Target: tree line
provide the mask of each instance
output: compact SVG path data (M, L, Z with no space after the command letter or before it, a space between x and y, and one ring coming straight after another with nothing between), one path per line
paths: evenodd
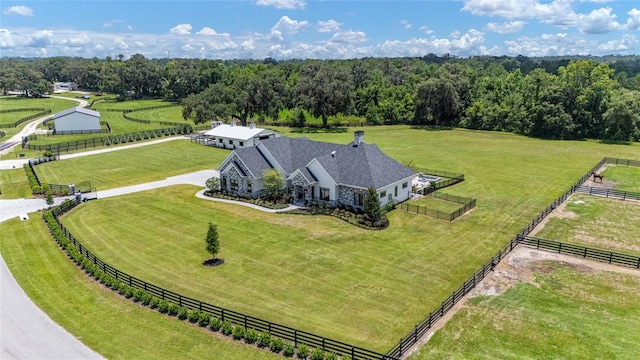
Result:
M326 127L330 116L357 116L371 125L394 124L430 125L513 132L534 137L554 139L577 139L590 138L620 141L639 141L640 134L640 56L614 58L599 62L592 58L565 58L535 59L519 56L457 58L430 54L420 58L372 58L345 60L300 60L276 61L272 59L227 61L200 59L148 59L137 53L124 61L123 55L113 59L93 59L58 57L26 60L6 58L0 59L0 87L3 91L18 89L31 94L45 93L54 81L74 81L82 88L116 94L134 93L136 97L161 97L182 103L184 117L198 123L219 119L238 118L244 125L249 120L279 120L286 112L290 123L302 127L309 116L320 119Z

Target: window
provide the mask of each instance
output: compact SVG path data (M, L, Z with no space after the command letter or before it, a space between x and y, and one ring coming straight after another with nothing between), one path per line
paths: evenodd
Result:
M388 196L388 200L390 203L393 199L392 195L390 192Z
M239 146L244 146L244 142L240 141L239 144Z
M231 179L230 182L230 190L235 191L239 190L238 189L238 184L237 180L233 179Z
M229 139L229 144L232 145L234 143L232 139Z
M394 197L397 197L398 195L398 186L395 186L394 193Z
M387 193L386 190L384 192L383 190L380 194L380 198L384 198L385 197Z
M218 142L221 143L223 143L223 139L222 138L218 138Z
M252 191L252 184L253 183L249 182L247 184L247 193L251 193Z
M404 189L407 188L408 184L408 182L404 182L402 185L403 190Z
M364 204L364 194L360 193L354 193L354 205L357 206L363 206Z
M221 180L221 188L222 190L226 190L227 187L226 182L226 178L223 177Z
M330 191L328 188L324 188L320 187L320 200L327 201L331 200L330 199Z

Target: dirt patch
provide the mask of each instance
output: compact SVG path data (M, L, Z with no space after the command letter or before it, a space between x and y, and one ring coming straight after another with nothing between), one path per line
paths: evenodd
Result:
M554 263L563 265L585 274L596 274L602 271L608 271L632 275L640 277L640 270L578 258L545 251L519 246L497 265L494 271L488 275L462 300L455 305L444 317L437 321L427 333L413 346L405 352L401 358L406 359L412 354L426 344L436 331L442 328L459 310L469 307L467 299L479 296L495 296L499 295L520 282L527 282L539 286L535 282L534 273L551 273L556 267Z

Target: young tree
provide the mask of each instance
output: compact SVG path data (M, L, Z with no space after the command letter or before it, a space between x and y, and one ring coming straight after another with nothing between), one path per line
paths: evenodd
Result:
M369 188L367 196L365 200L365 213L368 218L372 221L378 221L382 215L382 212L380 206L379 198L378 194L374 188Z
M267 197L275 201L284 191L284 179L277 170L274 169L264 170L263 177L263 185L264 191Z
M215 177L211 177L213 178L207 179L205 184L206 188L210 191L216 191L220 190L221 181L220 178Z
M220 247L219 241L218 237L217 226L209 222L209 226L208 231L206 237L206 249L213 257L213 259L216 259L216 256L219 251Z

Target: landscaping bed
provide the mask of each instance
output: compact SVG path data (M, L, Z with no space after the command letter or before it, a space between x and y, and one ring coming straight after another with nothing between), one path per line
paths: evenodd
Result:
M204 192L205 197L206 196L223 199L238 201L252 204L266 208L271 209L283 209L288 207L289 199L282 199L276 202L260 198L253 198L249 196L239 196L235 194L229 193L225 191L214 191L208 190Z

